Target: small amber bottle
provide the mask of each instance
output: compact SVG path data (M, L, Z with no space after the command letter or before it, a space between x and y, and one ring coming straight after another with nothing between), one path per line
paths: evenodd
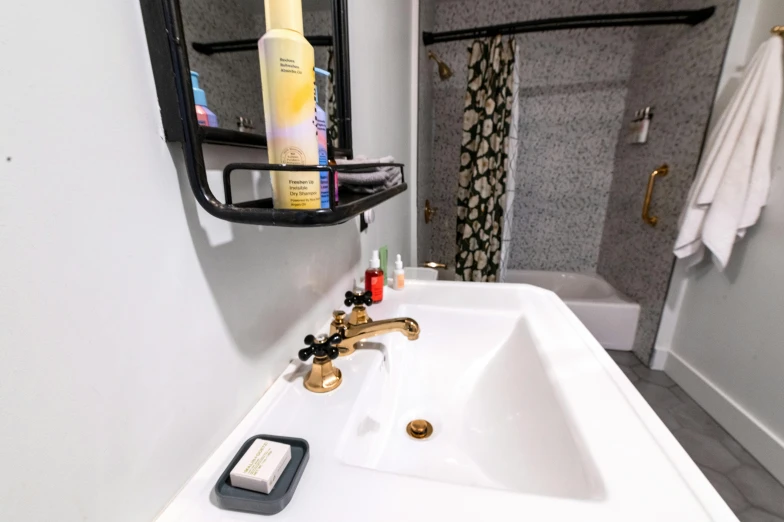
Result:
M383 293L385 285L385 276L384 271L380 269L380 260L378 250L374 250L370 262L370 266L365 273L365 290L372 292L372 301L376 303L383 301Z

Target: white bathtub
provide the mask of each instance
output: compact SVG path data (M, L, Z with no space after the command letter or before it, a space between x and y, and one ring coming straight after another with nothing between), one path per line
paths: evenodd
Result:
M631 351L636 332L641 306L624 296L598 275L560 272L516 270L507 270L504 282L511 283L529 284L551 290L563 300L594 336L607 349Z

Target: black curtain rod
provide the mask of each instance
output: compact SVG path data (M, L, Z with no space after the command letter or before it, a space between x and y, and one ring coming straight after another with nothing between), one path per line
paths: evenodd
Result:
M192 42L192 48L197 52L208 55L220 53L227 53L249 51L258 51L258 39L244 39L242 40L225 41L208 43ZM306 36L305 38L315 47L324 47L333 45L333 40L332 36Z
M437 43L501 35L558 30L634 26L684 24L694 26L710 18L715 12L715 6L702 9L692 10L664 11L580 16L544 19L475 28L464 29L434 33L430 32L423 32L423 41L426 46Z

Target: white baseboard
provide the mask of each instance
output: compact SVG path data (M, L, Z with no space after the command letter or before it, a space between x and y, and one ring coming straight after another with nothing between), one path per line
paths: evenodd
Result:
M780 481L784 484L784 441L771 431L752 415L698 371L673 352L664 352L664 370L679 385L703 408Z
M670 352L668 349L659 348L655 348L651 361L650 367L654 370L665 370Z

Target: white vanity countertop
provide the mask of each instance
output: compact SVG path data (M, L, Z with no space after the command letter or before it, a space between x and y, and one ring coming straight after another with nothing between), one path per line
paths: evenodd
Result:
M591 498L577 499L455 484L347 465L339 453L352 412L368 380L387 370L388 361L379 350L358 350L354 355L334 361L344 374L340 388L327 394L314 394L302 387L303 373L310 366L295 360L220 446L157 519L161 522L241 522L265 520L263 516L222 510L210 499L215 482L244 442L253 435L266 434L305 438L310 445L310 459L290 505L271 519L282 521L423 521L442 520L459 521L494 520L630 522L657 521L737 521L736 517L622 372L564 304L551 292L524 285L495 284L492 291L516 297L536 340L543 365L576 432L581 450L589 456L601 484ZM396 316L400 307L428 306L436 297L450 301L476 283L426 282L410 281L402 293L387 289L384 302L368 309L375 320ZM417 342L393 341L391 334L372 340L390 345L390 350L417 350ZM436 367L428 375L433 379L450 379ZM515 307L508 299L493 299L494 306ZM474 325L455 321L454 328L482 327L480 319ZM292 357L302 346L291 346ZM420 321L424 335L428 325Z

